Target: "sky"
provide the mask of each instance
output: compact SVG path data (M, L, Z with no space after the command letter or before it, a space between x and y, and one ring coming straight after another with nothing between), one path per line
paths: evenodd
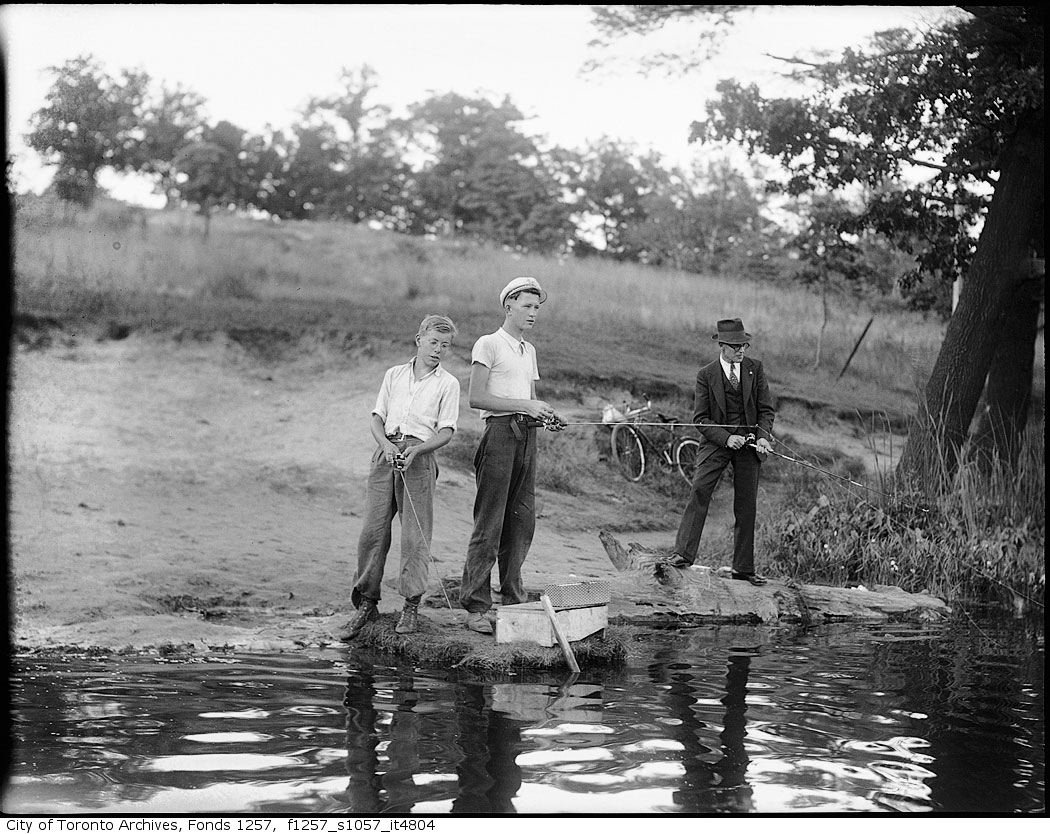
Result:
M525 130L555 145L578 148L605 135L660 152L670 164L687 164L703 151L688 143L689 123L700 115L719 78L731 77L759 83L764 92L788 92L777 73L784 65L764 54L792 56L814 48L834 50L861 45L873 32L895 26L922 27L945 6L767 6L740 19L717 57L697 72L670 74L640 74L635 58L645 49L686 47L695 41L698 23L675 25L655 36L618 41L612 50L600 51L588 44L595 37L590 6L581 5L87 5L6 4L0 11L6 78L8 154L14 157L17 187L42 190L52 173L23 142L32 113L43 105L51 79L45 68L89 52L112 74L123 68L145 69L157 82L179 83L205 96L209 120L226 119L252 132L291 125L309 98L334 92L342 69L368 63L377 73L376 103L391 105L396 116L408 105L436 93L484 94L497 101L506 95L529 117ZM104 175L100 182L120 198L157 205L162 202L143 181ZM583 72L583 63L598 56L606 59L599 71Z

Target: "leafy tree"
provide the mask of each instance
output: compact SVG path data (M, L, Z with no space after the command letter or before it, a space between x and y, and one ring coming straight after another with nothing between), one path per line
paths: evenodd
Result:
M163 84L158 95L148 100L143 110L141 126L142 136L135 149L135 166L138 171L157 178L157 191L165 196L167 206L172 206L179 196L174 182L177 175L174 160L181 149L199 136L204 128L205 121L202 112L206 100L195 92L176 85L173 89Z
M331 96L313 99L305 110L306 119L328 124L339 138L340 159L334 163L324 210L329 216L346 218L355 223L377 218L392 228L402 230L403 204L408 201L409 171L401 156L391 123L389 106L370 102L377 85L377 74L368 64L342 71L339 91Z
M726 159L702 163L696 162L691 171L672 170L656 191L643 196L641 220L627 221L625 233L627 248L645 262L670 265L686 271L716 273L732 258L733 251L756 237L758 228L764 224L760 213L763 203L746 177L735 169Z
M604 253L620 260L638 260L644 255L644 247L637 234L631 235L631 229L640 227L647 218L647 206L655 208L655 198L669 191L669 174L663 167L659 154L651 152L644 155L628 144L604 137L584 150L577 184L583 211L598 219Z
M116 77L109 75L90 55L83 55L49 68L53 81L44 106L31 116L31 130L26 137L27 144L43 156L48 163L58 166L53 187L61 198L86 206L90 205L96 193L98 172L105 167L123 171L135 166L137 147L142 138L142 111L150 78L144 72L124 70Z
M765 98L755 86L722 80L707 119L693 124L694 139L734 140L778 160L788 175L785 187L792 194L864 184L872 188L901 179L903 171L917 166L934 172L930 180L914 190L907 212L882 214L883 229L913 231L918 223L930 229L954 216L958 236L966 237L970 211L983 221L971 260L961 257L966 243L933 246L930 252L956 255L936 264L945 279L958 267L965 268L964 288L927 386L917 420L897 469L906 478L954 470L990 370L993 381L1022 374L1024 383L987 389L988 409L999 424L983 435L1003 459L1014 460L1027 417L1037 305L1032 303L1029 263L1034 242L1039 242L1043 191L1043 31L1041 13L1034 7L966 7L929 31L879 32L868 51L848 50L834 60L789 60L795 76L811 90L796 98ZM714 18L723 24L745 7L703 6L630 6L625 13L598 20L608 33L648 31L672 18Z
M221 121L212 127L207 127L199 139L183 147L175 157L174 166L178 173L176 186L182 199L197 205L198 211L205 219L204 240L208 239L211 219L214 209L245 205L252 198L253 188L249 174L250 170L245 161L247 157L245 131L227 121Z
M507 98L497 105L483 98L469 98L453 93L435 96L411 106L409 117L399 124L413 151L425 154L426 161L412 177L414 207L421 225L427 230L471 234L508 246L553 247L558 238L564 246L571 236L568 208L559 208L563 196L549 157L542 153L535 142L516 127L525 117Z
M313 126L300 123L287 132L274 130L259 146L250 141L247 155L248 180L256 187L250 202L278 217L299 220L330 216L329 205L339 187L336 181L343 158L339 142L330 126L322 124Z

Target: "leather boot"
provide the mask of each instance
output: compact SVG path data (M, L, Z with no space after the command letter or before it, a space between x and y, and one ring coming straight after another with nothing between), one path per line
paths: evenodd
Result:
M418 604L414 604L406 601L400 617L394 631L399 634L408 634L416 631L418 623Z
M375 620L378 616L378 611L375 602L367 598L362 600L361 606L357 610L355 614L342 628L337 635L340 640L346 642L354 639L363 627L369 622Z

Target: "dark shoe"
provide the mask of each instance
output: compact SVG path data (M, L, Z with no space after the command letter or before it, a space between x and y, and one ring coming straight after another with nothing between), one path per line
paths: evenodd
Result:
M364 599L354 615L336 635L342 641L347 642L355 638L362 628L369 622L375 620L378 616L378 611L375 603L368 599Z
M483 634L490 635L494 633L492 625L487 616L483 613L468 613L467 624L467 628L478 633Z
M683 555L673 552L668 560L669 565L676 568L688 568L692 566L693 562L687 559Z
M768 582L765 578L757 574L751 574L735 573L735 571L732 575L732 579L746 581L753 585L758 586L764 585Z
M399 634L408 634L416 631L418 623L418 605L406 602L398 622L395 628L395 632Z

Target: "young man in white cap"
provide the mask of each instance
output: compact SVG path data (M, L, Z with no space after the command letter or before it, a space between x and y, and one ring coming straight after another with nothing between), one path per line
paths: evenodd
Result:
M693 423L700 424L705 441L698 452L691 495L680 524L670 564L684 569L695 562L711 498L725 468L732 464L734 483L734 543L732 578L763 586L767 580L755 572L754 545L757 495L761 463L771 449L770 439L775 412L761 362L744 356L752 338L738 318L719 320L712 338L719 343L719 358L699 370L696 379ZM753 446L748 443L748 434L757 436Z
M461 582L460 603L468 613L467 627L482 634L494 633L487 613L491 607L490 577L493 565L498 562L502 603L516 604L528 601L521 580L521 569L533 537L535 526L536 423L545 422L556 430L561 424L552 406L536 397L535 384L539 377L535 348L524 337L533 327L546 294L534 277L517 277L504 287L499 297L505 320L497 332L480 337L473 347L469 394L469 406L479 409L486 426L474 458L477 488L473 517L474 523Z
M386 372L370 420L370 429L377 445L371 461L367 484L367 507L358 545L358 565L351 600L358 611L337 635L343 640L353 639L365 624L376 618L386 560L391 542L391 525L395 514L401 517L401 565L398 584L405 601L396 631L403 634L416 631L419 603L428 581L428 565L433 516L433 493L437 475L437 464L433 453L450 441L457 426L460 400L460 385L455 376L439 366L457 333L454 323L446 316L428 315L421 322L415 339L416 355L410 362L392 367Z

